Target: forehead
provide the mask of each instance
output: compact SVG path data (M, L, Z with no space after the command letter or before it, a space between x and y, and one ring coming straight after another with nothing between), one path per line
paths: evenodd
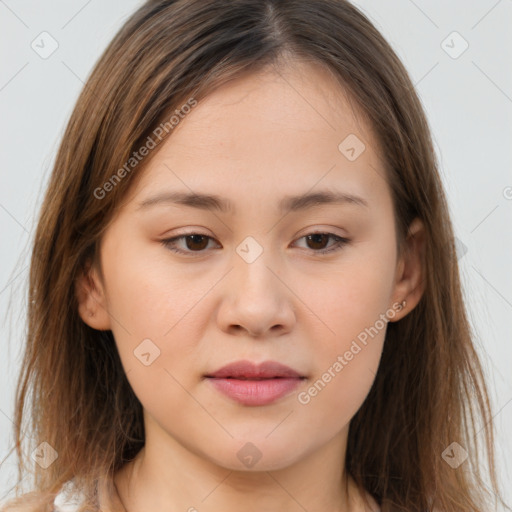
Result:
M242 142L247 144L252 136L255 142L261 141L270 147L273 140L265 136L281 133L285 136L311 138L311 145L320 143L312 136L329 132L337 137L354 132L369 145L374 145L371 127L365 122L350 93L335 79L333 74L317 63L298 61L283 68L270 68L232 80L204 98L172 131L173 145L194 145L194 135L201 138L201 146L211 144L211 149L231 147L230 143Z
M299 194L315 187L340 190L357 195L372 195L386 188L383 165L371 127L362 120L349 96L323 67L309 63L299 62L290 67L269 70L242 77L225 84L203 99L185 115L144 170L134 194L138 196L165 188L190 192L206 192L231 196L234 202L259 194Z

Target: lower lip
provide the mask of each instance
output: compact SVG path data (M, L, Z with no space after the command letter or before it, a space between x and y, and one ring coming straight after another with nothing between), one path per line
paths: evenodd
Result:
M207 378L214 385L216 389L230 398L244 405L255 406L266 405L271 403L290 393L301 383L302 379L298 378L280 378L257 380L242 380L227 378Z

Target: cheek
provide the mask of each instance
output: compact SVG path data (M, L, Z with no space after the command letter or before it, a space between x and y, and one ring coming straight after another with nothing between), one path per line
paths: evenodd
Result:
M112 314L125 328L134 337L162 338L189 313L213 285L214 281L211 276L200 277L179 265L173 264L164 249L142 247L138 252L131 249L121 252L122 257L109 259L111 265L106 264L107 286L109 293L109 309Z
M123 250L117 246L115 254L123 254L118 258L105 258L105 273L107 277L108 303L112 329L123 365L136 393L145 396L145 400L152 400L152 389L171 389L173 382L166 369L182 381L182 374L186 368L193 368L197 357L197 342L210 317L204 309L208 292L218 280L217 276L208 275L203 277L184 272L179 266L170 264L166 253Z
M196 383L200 370L205 370L197 344L210 317L204 309L206 303L205 296L216 280L207 276L203 279L191 276L187 277L179 268L157 258L144 258L141 254L140 258L119 260L115 267L111 269L109 285L112 313L120 322L114 321L112 330L124 369L131 386L138 399L151 414L165 423L175 422L186 410L189 417L204 417L204 412L186 390Z
M341 428L349 423L364 402L373 384L380 356L380 344L376 339L370 348L363 349L349 361L342 362L334 358L329 366L322 368L310 385L297 396L298 407L302 407L310 421L314 417L315 429L324 430L332 435L336 434Z
M316 417L315 424L320 428L326 428L333 433L349 422L361 406L370 390L378 369L387 327L384 303L385 294L374 289L371 294L355 286L352 290L341 291L329 301L325 295L318 295L318 305L322 299L324 306L322 320L329 326L329 330L323 327L309 333L311 343L309 351L314 355L314 369L310 384L302 393L297 396L298 403ZM357 286L362 285L359 279ZM348 286L350 281L345 281Z
M307 325L314 326L316 334L310 333L310 339L325 340L321 345L330 353L329 347L339 351L348 349L351 340L358 337L364 338L364 330L378 323L378 330L382 330L382 316L388 311L393 288L394 262L394 255L392 251L377 250L374 244L367 244L363 251L351 255L339 263L336 267L332 266L328 272L322 271L307 277L296 278L294 290L307 307L303 311L312 318L307 320ZM375 257L376 252L380 257Z
M364 251L358 252L358 257L344 260L339 269L330 273L328 278L310 280L299 292L316 317L307 324L311 327L307 337L311 342L310 351L315 354L315 369L312 385L298 401L306 407L312 406L327 421L331 420L341 424L355 414L369 392L378 369L387 328L394 267L394 253L392 248L378 250L376 246L368 244Z

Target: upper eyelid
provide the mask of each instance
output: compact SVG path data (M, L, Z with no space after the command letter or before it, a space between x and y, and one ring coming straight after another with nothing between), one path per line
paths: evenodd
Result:
M335 229L342 229L332 226L321 228L314 227L304 228L308 230L296 238L300 238L312 234L329 234L343 238L348 238L349 234L338 234L332 231ZM171 236L167 236L163 239L168 240L184 236L195 235L199 235L215 239L215 237L201 230L206 229L202 227L193 227L191 228L182 228L189 230L182 233L178 233Z

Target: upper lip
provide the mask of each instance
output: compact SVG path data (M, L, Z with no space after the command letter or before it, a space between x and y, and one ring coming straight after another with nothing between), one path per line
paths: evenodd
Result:
M275 361L266 361L259 364L246 360L240 360L226 365L214 372L206 375L206 377L217 378L243 378L247 379L284 378L304 378L300 373L287 366Z

